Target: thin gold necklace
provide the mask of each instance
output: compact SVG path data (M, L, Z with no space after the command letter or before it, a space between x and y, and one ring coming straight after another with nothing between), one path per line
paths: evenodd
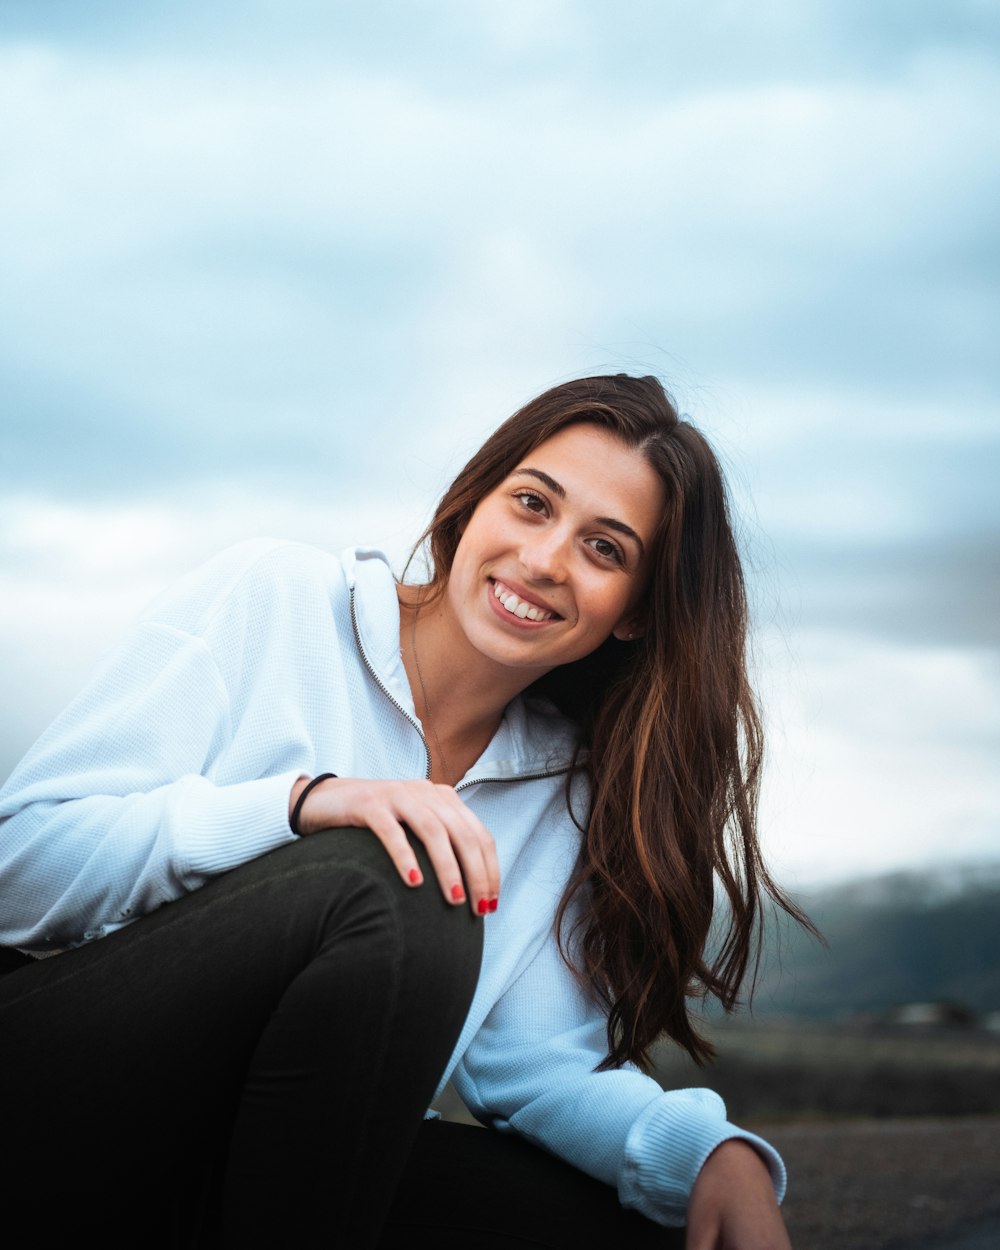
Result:
M439 761L446 779L451 777L451 771L434 723L420 664L416 641L417 621L421 604L414 609L411 633L411 645L423 702L425 716L436 748Z

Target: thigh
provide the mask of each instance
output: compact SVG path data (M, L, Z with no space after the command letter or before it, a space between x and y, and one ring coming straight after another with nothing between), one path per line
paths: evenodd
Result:
M272 1006L268 975L248 985L235 938L245 924L244 905L256 892L241 893L241 869L103 939L8 973L0 982L0 1098L7 1130L5 1172L14 1211L22 1206L53 1244L62 1244L71 1229L94 1236L102 1220L107 1229L141 1227L152 1248L171 1245L171 1224L189 1225L222 1152L259 1021ZM259 963L260 950L248 950L246 958Z
M322 870L336 876L343 872L341 851L357 852L364 835L297 842L242 866L110 936L11 972L0 981L0 1080L8 1091L21 1085L32 1098L63 1103L63 1116L87 1121L89 1139L96 1144L121 1139L120 1111L134 1131L145 1111L153 1124L161 1111L190 1109L192 1115L226 1099L238 1082L261 1029L290 981L308 963L322 937L326 913L341 903Z
M620 1246L683 1250L684 1236L682 1229L666 1229L620 1206L615 1190L515 1136L478 1127L428 1120L422 1127L394 1201L378 1250L400 1250L425 1241L445 1250L476 1244L478 1250L515 1250L522 1247L549 1250L579 1250Z
M126 1218L141 1219L144 1239L152 1245L174 1217L174 1195L197 1208L208 1176L219 1172L261 1036L287 1017L290 986L307 1013L287 1022L304 1044L277 1078L294 1080L306 1064L305 1047L318 1052L325 1037L349 1034L365 972L350 960L347 1001L337 1002L322 992L302 995L315 978L318 957L339 943L365 951L395 939L399 916L382 905L385 897L403 900L411 947L430 941L466 952L464 977L474 987L480 926L464 909L449 909L432 888L411 891L402 885L381 845L366 831L341 829L291 844L233 871L107 938L0 976L0 1095L8 1154L4 1170L14 1202L54 1220L124 1228ZM322 1069L323 1054L311 1058Z

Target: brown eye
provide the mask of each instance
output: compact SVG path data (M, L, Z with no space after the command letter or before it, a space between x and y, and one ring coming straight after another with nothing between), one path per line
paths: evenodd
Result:
M590 543L593 550L602 558L611 560L620 564L624 564L624 557L621 548L610 540L605 538L594 538Z
M533 491L522 491L515 492L515 498L519 500L527 510L537 513L544 513L546 506L544 499Z

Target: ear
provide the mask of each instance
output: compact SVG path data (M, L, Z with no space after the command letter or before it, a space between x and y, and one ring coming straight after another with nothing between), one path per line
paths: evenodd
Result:
M615 638L623 642L634 642L645 633L645 624L640 618L630 617L622 620L612 632Z

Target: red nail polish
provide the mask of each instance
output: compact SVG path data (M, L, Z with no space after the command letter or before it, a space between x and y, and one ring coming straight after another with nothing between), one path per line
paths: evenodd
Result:
M456 884L451 887L451 897L453 901L458 902L464 901L465 895L463 887L460 884Z
M497 909L498 905L498 899L499 898L495 897L489 901L489 911L494 913Z
M489 900L485 898L480 898L477 905L478 914L483 915L490 911L491 909Z
M417 885L422 879L419 870L415 868L411 868L408 875L408 880L411 885Z

